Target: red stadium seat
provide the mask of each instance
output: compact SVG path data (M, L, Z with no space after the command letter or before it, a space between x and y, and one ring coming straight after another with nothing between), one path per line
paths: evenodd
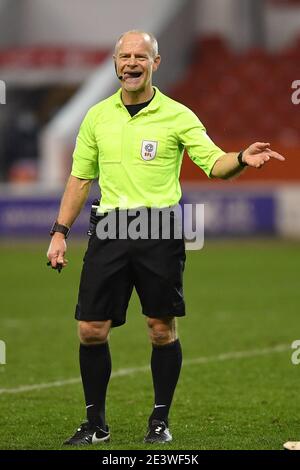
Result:
M184 80L174 89L171 95L194 110L206 127L210 136L221 145L225 141L225 147L232 148L242 148L250 142L261 140L268 140L281 146L281 152L285 154L285 149L292 149L294 153L298 144L300 153L299 107L295 106L292 102L292 82L300 77L300 35L298 43L275 55L258 48L251 49L243 54L235 54L231 52L222 38L212 37L200 40L196 45L193 63ZM274 166L274 174L270 169L269 175L275 178L281 177L278 168ZM289 176L295 178L294 171ZM280 170L285 171L287 176L289 170Z

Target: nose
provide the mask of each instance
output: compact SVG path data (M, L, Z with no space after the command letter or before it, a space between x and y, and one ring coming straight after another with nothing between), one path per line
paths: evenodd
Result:
M133 55L131 55L129 59L128 64L131 66L135 66L136 64L136 57Z

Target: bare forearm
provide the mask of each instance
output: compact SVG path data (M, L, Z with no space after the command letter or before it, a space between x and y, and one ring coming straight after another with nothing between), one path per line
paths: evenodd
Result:
M228 179L238 175L245 170L239 165L238 158L238 152L231 152L223 155L218 159L212 169L211 176L215 178Z
M80 179L71 175L68 181L61 203L59 213L57 220L59 224L65 225L71 227L73 223L76 219L80 212L88 197L92 181L93 180L88 180Z
M283 156L270 148L270 143L257 142L252 144L242 152L240 158L241 164L238 159L239 154L235 152L224 154L218 159L212 169L211 174L212 177L226 179L237 176L244 171L243 165L257 169L261 168L272 159L282 161L286 160Z

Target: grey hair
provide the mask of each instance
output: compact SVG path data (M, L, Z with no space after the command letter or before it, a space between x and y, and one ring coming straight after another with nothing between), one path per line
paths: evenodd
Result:
M151 33L146 32L141 30L131 30L124 32L118 39L115 46L115 54L116 54L122 40L125 35L130 34L138 34L146 36L150 39L150 42L152 47L153 57L156 57L158 54L158 42L154 35Z

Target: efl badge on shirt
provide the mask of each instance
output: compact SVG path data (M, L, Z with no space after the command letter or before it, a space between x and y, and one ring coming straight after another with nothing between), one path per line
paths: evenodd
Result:
M141 155L143 159L147 161L152 160L155 158L157 151L158 143L157 141L153 141L143 140L142 142Z

